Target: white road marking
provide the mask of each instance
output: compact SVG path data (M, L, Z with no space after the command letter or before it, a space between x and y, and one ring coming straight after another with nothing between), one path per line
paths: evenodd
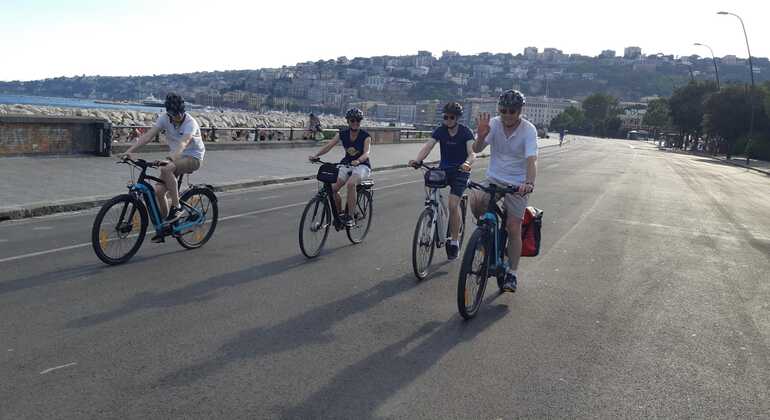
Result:
M259 196L258 200L266 200L274 198L277 198L281 196L282 195L268 195L270 196L260 197Z
M43 375L51 372L57 370L76 365L78 364L75 362L72 363L70 363L63 365L47 369L40 372L40 375Z
M65 251L91 246L91 242L72 245L46 250L24 254L0 259L0 263L15 261ZM308 201L302 201L304 202L295 203L237 214L219 218L219 221L223 221L245 217L295 207L306 205ZM375 187L375 190L383 190L393 188L400 186L425 182L421 179L418 180L405 182L379 187ZM151 234L153 232L148 232L147 235Z
M37 231L48 230L53 230L53 227L47 226L40 226L36 227L34 227L31 229Z
M6 258L0 259L0 263L8 262L13 261L30 258L43 255L64 251L85 247L92 245L89 241L88 243L84 243L62 247L48 250L30 253Z

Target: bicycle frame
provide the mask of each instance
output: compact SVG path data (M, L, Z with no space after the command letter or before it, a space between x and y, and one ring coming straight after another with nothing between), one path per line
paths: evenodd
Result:
M487 246L490 248L487 253L488 263L488 273L492 274L496 273L505 268L505 257L507 237L507 232L505 228L500 228L501 220L505 220L504 213L497 204L496 194L490 194L490 200L488 204L488 209L479 219L477 224L479 228L487 230Z
M440 188L430 188L426 187L426 191L425 206L433 209L436 216L431 227L431 237L436 234L438 237L438 245L439 247L446 243L447 235L445 220L448 220L448 210Z
M197 209L184 202L180 201L180 204L190 212L196 215L196 221L187 221L183 223L178 223L171 227L170 231L164 232L164 224L156 198L154 189L147 179L162 183L165 183L160 179L146 174L147 166L134 165L142 168L139 177L135 183L130 183L128 186L130 193L136 196L141 197L148 207L149 216L158 235L173 234L180 234L186 230L198 224L197 220L202 220L202 213ZM135 209L133 208L127 220L133 220ZM121 221L125 214L125 207L121 214ZM179 184L181 187L181 178Z
M342 225L340 218L340 214L339 210L336 205L336 201L334 198L333 184L327 183L323 183L323 186L318 193L318 196L325 200L329 203L335 228L337 230L342 230L338 227Z

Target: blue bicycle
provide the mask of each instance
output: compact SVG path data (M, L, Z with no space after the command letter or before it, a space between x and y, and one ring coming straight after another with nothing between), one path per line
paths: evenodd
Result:
M492 184L487 186L471 181L467 187L483 191L489 194L489 199L487 210L477 221L477 228L468 241L463 258L458 281L457 300L459 312L464 319L471 319L477 314L483 299L488 277L493 275L497 277L498 286L501 292L507 267L505 262L507 245L507 232L501 221L507 220L504 212L496 202L502 195L516 193L519 187L503 187Z
M165 224L159 209L154 190L147 180L163 183L161 179L146 174L147 168L159 168L164 162L150 162L140 159L125 158L117 163L131 165L133 180L133 168L141 169L137 181L128 184L129 193L116 196L103 205L97 215L92 228L92 246L98 258L110 266L127 262L138 250L144 241L148 225L148 217L151 218L157 235L162 239L166 236L173 236L183 248L192 249L199 248L211 238L216 227L218 218L218 201L212 186L207 184L193 185L180 194L180 203L185 214L180 220L171 225ZM180 175L177 182L180 189L184 175Z

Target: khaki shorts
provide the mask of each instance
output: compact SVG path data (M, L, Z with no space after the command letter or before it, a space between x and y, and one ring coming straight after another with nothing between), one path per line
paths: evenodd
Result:
M528 195L522 196L518 194L505 194L504 198L502 197L498 198L498 203L502 199L504 203L504 209L507 213L509 217L513 216L521 219L523 218L525 209L528 203ZM469 197L472 202L479 202L483 203L484 211L486 211L486 207L489 200L489 194L483 191L475 189L469 190ZM480 183L488 187L490 181L486 180L486 181Z
M174 173L176 177L182 174L189 174L194 172L200 168L201 163L199 159L189 156L183 156L173 162L175 166Z

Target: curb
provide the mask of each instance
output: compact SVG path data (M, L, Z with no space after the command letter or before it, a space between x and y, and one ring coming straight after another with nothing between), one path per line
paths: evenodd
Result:
M83 210L101 206L114 196L97 196L69 201L65 201L50 203L37 203L29 205L0 209L0 221L19 219L49 215L57 213L68 212ZM308 175L241 182L213 186L216 192L224 192L269 185L291 183L315 179L315 174ZM398 164L394 165L376 167L373 172L407 168L407 164ZM489 154L482 154L477 158L487 158ZM425 162L431 164L435 164L439 161Z
M724 158L707 154L689 152L685 151L670 150L665 148L658 147L658 150L663 150L669 152L688 155L708 158L735 166L740 167L760 173L765 175L770 176L770 170L768 170L757 168L731 160Z
M751 170L770 176L770 170L761 169L757 168L744 164L723 158L705 155L696 154L696 156L707 157L736 166Z

